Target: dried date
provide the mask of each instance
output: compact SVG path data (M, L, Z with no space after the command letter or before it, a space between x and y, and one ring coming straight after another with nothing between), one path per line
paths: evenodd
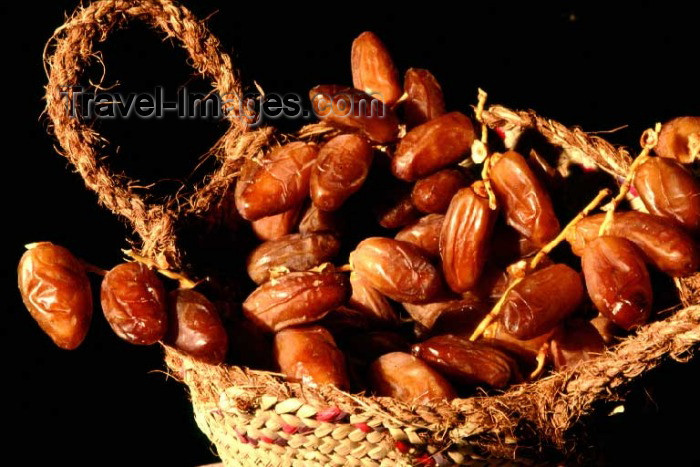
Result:
M408 127L412 128L445 114L445 104L442 90L436 79L428 70L412 68L406 71L404 78L404 90L407 96L403 106L405 118Z
M654 150L660 157L675 159L684 164L692 163L700 148L700 117L694 116L686 116L672 119L664 124L659 135L658 142Z
M88 332L92 315L92 296L90 284L82 263L65 248L48 242L42 242L34 245L23 254L18 265L18 285L25 306L44 332L49 336L58 347L69 350L77 348L81 344Z
M384 355L375 361L370 368L370 378L374 389L379 396L393 397L404 402L422 404L443 400L452 400L456 395L454 389L447 380L436 371L419 359L407 353L399 352L394 352Z
M138 262L130 262L118 265L111 269L103 278L101 289L101 304L104 315L114 332L121 338L133 344L148 345L158 342L165 336L168 324L166 306L166 294L162 283L153 271L143 264Z
M461 171L454 169L443 169L425 178L418 180L415 184L412 191L412 200L417 209L425 213L445 213L453 197L458 190L467 186L467 180Z
M361 34L353 41L351 55L351 63L353 82L353 86L382 101L388 105L392 105L398 100L402 93L398 78L398 73L389 53L382 41L373 32L367 31Z
M409 225L397 233L395 239L413 244L419 248L427 255L432 258L439 257L440 252L439 248L440 234L445 216L440 214L430 214L421 218L416 222Z

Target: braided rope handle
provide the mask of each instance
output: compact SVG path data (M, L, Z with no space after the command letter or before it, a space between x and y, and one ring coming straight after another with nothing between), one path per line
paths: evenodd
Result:
M158 204L132 188L133 181L126 176L113 173L99 156L107 142L98 133L68 111L73 98L73 86L77 85L81 73L95 56L93 46L95 42L104 42L111 31L123 26L130 20L140 20L178 40L188 53L193 68L212 82L216 91L222 96L241 95L242 87L230 58L223 50L217 38L187 9L168 0L100 0L77 10L53 35L47 44L44 59L47 66L46 109L55 135L62 149L62 153L75 167L89 188L97 193L100 203L115 213L127 219L143 241L142 254L152 259L162 268L178 268L180 263L175 232L177 218L188 212L200 212L215 205L226 192L239 166L237 159L254 154L267 144L272 132L270 128L250 130L240 118L229 118L230 127L210 152L225 157L216 171L208 177L204 185L194 190L184 209L174 202Z

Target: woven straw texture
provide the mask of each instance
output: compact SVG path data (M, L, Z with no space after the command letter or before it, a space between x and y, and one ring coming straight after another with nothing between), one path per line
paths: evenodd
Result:
M212 366L194 361L173 349L165 348L167 363L189 388L197 423L216 446L218 454L227 465L401 465L463 463L501 464L540 458L552 449L567 451L576 447L569 430L605 402L621 400L630 382L669 358L684 359L700 338L700 300L697 276L677 281L685 308L658 322L647 325L603 355L533 383L514 386L500 396L463 398L428 406L410 406L397 400L348 394L330 387L314 389L284 382L278 375L238 367ZM249 129L237 117L210 153L219 159L218 169L199 187L185 187L176 197L160 203L132 189L132 181L125 176L112 173L99 156L107 143L92 127L69 115L70 86L76 85L85 66L97 57L92 46L106 39L110 31L139 19L179 42L189 54L193 68L211 81L219 94L240 93L241 86L228 55L222 51L218 40L186 9L167 0L102 0L77 9L47 43L46 58L48 81L46 90L47 114L63 154L80 173L88 187L96 192L100 203L128 221L141 240L139 251L165 269L180 270L182 255L176 237L178 223L187 218L208 216L222 207L223 200L233 184L243 158L257 156L276 139L321 139L333 131L319 124L306 127L298 135L275 135L272 128ZM629 154L599 138L540 117L532 111L516 112L494 105L482 115L488 125L509 137L531 128L541 133L549 142L563 149L568 160L601 169L622 180L631 162Z

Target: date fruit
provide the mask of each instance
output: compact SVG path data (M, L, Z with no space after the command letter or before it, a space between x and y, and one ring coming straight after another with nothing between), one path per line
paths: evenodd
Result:
M326 233L316 233L314 234L290 234L275 240L264 242L252 251L247 260L247 270L249 275L254 282L261 284L270 279L270 269L283 267L291 271L305 271L330 260L338 253L341 244L334 235Z
M518 339L507 332L501 322L497 321L489 326L484 332L483 337L484 342L501 349L517 357L529 366L535 366L537 356L544 344L550 341L553 334L558 327L543 334L527 340Z
M332 126L345 130L359 131L372 141L381 144L389 143L397 138L399 129L399 122L394 112L380 100L356 89L335 85L320 85L313 88L309 94L313 111L318 118Z
M336 213L319 210L315 205L311 204L304 213L299 224L299 232L303 234L310 233L331 233L338 236L341 232L341 224Z
M659 157L654 157L649 159L640 166L635 174L634 185L639 195L650 213L655 215L673 220L691 232L696 233L700 230L700 185L693 175L679 163L673 160Z
M471 332L483 317L487 309L482 301L470 296L458 298L451 298L437 301L425 304L417 304L403 303L405 309L414 321L421 325L425 330L429 330L433 332L450 332L454 333L460 331Z
M621 327L628 330L646 322L650 314L652 302L652 291L650 277L640 252L633 243L623 238L607 236L602 236L588 243L581 258L588 294L599 312Z
M18 285L25 306L44 332L49 336L58 347L69 350L77 348L81 344L88 332L92 315L92 295L89 281L82 263L65 248L48 242L40 242L29 248L21 257L18 267Z
M425 178L418 180L415 184L412 191L412 200L415 207L419 210L425 213L437 213L442 214L446 212L453 197L458 190L467 186L467 180L461 171L454 169L443 169Z
M410 192L403 192L402 188L397 186L396 190L391 190L386 194L386 198L380 201L375 208L376 215L379 225L387 229L394 229L403 227L416 221L420 214L413 204Z
M350 263L353 271L362 276L373 287L388 297L400 302L417 303L423 303L435 299L443 290L442 283L439 272L420 249L412 244L387 238L377 237L371 237L362 241L350 255Z
M310 177L312 168L318 153L318 148L314 143L294 142L273 149L269 154L260 161L249 159L245 163L235 188L235 196L236 206L241 216L247 220L255 220L287 211L300 205L309 193Z
M166 335L168 324L166 306L166 294L162 283L153 271L143 264L138 262L131 262L118 265L111 269L103 278L101 289L101 304L106 319L116 334L121 338L133 344L142 345L150 345L159 341Z
M450 379L460 384L469 385L479 385L484 384L496 388L502 388L510 382L512 374L511 368L515 366L515 362L507 355L498 349L481 343L471 342L467 339L449 334L433 337L412 347L412 353Z
M555 214L550 197L545 188L532 171L523 157L515 151L509 151L502 154L494 154L491 161L490 178L500 206L502 206L507 223L523 235L530 239L539 247L544 246L558 234L560 229L559 222Z
M257 238L263 241L274 240L278 239L293 232L300 213L300 206L291 209L275 215L260 218L251 222L251 227Z
M408 95L403 105L405 119L408 127L412 128L445 114L445 104L442 90L436 79L428 70L412 68L406 71L404 78L404 91Z
M697 151L700 150L700 117L694 116L686 116L672 119L664 124L659 135L658 142L654 150L660 157L675 159L684 164L693 163L694 157L693 151L697 155Z
M201 361L216 365L224 362L228 348L228 337L215 306L202 294L193 290L185 289L173 290L169 295L170 320L167 343Z
M475 286L483 269L487 257L489 242L497 214L495 210L490 210L488 198L483 182L477 181L470 187L462 189L453 197L443 223L440 238L440 250L444 275L447 283L453 291L460 293L465 292Z
M348 197L359 190L367 177L373 158L373 150L364 137L354 134L349 134L335 137L328 141L321 149L311 174L310 191L312 202L320 209L326 211L334 211L340 208Z
M285 329L276 334L274 340L274 355L281 372L285 375L288 380L311 386L330 384L344 390L349 389L349 383L344 355L338 348L331 334L324 328L320 326L310 326Z
M681 228L660 217L635 211L616 212L607 235L625 238L635 244L643 254L643 258L660 270L673 277L681 277L689 275L698 270L700 266L700 253L693 239ZM603 222L605 214L601 213L587 217L578 222L574 228L567 232L566 238L575 254L581 256L585 250L587 244L597 238L599 229Z
M402 91L398 79L398 73L389 53L385 46L374 33L367 31L361 34L353 41L351 55L351 62L353 86L382 101L388 105L392 105L401 97Z
M377 359L370 367L370 378L375 392L380 396L392 397L408 403L424 404L433 401L453 399L456 395L454 389L446 379L424 362L408 353L398 352L393 352L384 355Z
M432 258L439 257L440 252L439 248L440 234L445 216L440 214L430 214L423 217L416 222L399 231L395 237L396 240L407 242L419 247L425 254Z
M388 300L365 279L355 271L350 274L350 283L352 292L348 304L348 306L363 313L367 318L376 323L380 323L392 325L398 324L399 318Z
M597 330L590 322L579 319L567 322L556 330L552 337L550 344L550 351L555 369L558 371L568 367L572 367L579 362L584 361L601 354L605 351L605 342Z
M290 326L312 323L321 319L329 312L344 303L347 299L349 290L346 277L342 273L328 272L293 272L265 283L253 291L243 303L243 312L245 316L263 329L271 332L275 332Z
M563 264L554 264L529 274L508 293L503 304L500 315L500 319L508 333L518 339L525 340L532 339L547 332L552 329L565 318L575 311L582 301L584 292L581 278L578 272Z
M467 155L475 138L474 128L470 119L461 113L457 112L452 112L429 121L409 131L398 145L391 164L391 170L397 178L408 181L413 181L427 176L445 167L458 162Z

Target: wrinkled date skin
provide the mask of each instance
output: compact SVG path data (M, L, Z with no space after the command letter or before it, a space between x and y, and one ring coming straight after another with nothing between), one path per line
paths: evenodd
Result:
M467 180L461 171L454 169L444 169L433 174L416 182L413 188L412 195L412 200L417 209L425 213L437 213L442 214L446 212L451 200L458 190L467 186Z
M149 345L160 341L165 335L168 328L166 295L162 283L153 271L143 264L136 262L118 264L104 276L101 288L101 304L106 319L116 334L121 338L133 344L142 345Z
M419 359L407 353L399 352L394 352L384 355L375 361L370 368L370 378L375 392L380 396L392 397L408 403L424 404L432 401L453 399L456 395L454 389L448 381L428 365Z
M420 249L411 244L387 238L377 237L371 237L362 241L350 255L350 263L354 272L360 275L376 289L388 297L400 302L415 303L423 303L434 299L443 291L443 287L439 272L430 262Z
M462 189L454 196L444 219L440 237L440 251L443 269L446 281L452 290L458 293L464 292L475 286L479 278L487 258L489 242L497 214L495 210L490 209L487 195L483 184L480 180L470 187Z
M365 315L372 321L392 325L398 324L398 317L388 300L365 279L355 271L350 274L350 283L352 292L348 304L351 307L361 312Z
M559 233L560 225L554 211L550 197L545 188L532 171L523 157L515 151L509 151L503 154L494 154L490 171L490 178L495 192L504 212L507 223L523 235L530 239L539 247L544 246Z
M261 162L250 160L245 162L235 189L235 195L236 207L243 218L250 221L277 214L299 206L309 193L310 177L312 168L318 153L318 147L313 143L293 142L273 149Z
M340 389L345 390L349 389L349 383L344 355L338 348L331 334L324 328L320 326L305 327L284 329L275 335L274 342L274 355L281 372L291 381L298 382L312 386L328 384L334 385Z
M414 181L429 175L464 158L470 149L475 137L473 125L470 119L461 113L457 112L452 112L429 121L409 131L399 144L392 160L391 169L393 173L397 178L408 181Z
M304 213L298 227L299 233L331 233L335 235L340 235L341 231L341 223L336 213L319 210L315 205L311 204Z
M263 241L274 240L278 239L293 232L300 213L300 207L296 207L275 215L264 217L251 222L252 229L257 238Z
M92 296L90 284L84 268L80 261L65 248L48 242L40 242L25 252L20 260L18 267L18 285L24 304L42 329L58 347L69 350L77 348L82 342L87 334L92 316Z
M650 213L655 215L673 220L691 232L696 233L700 230L700 185L693 175L680 164L674 160L656 157L649 159L640 166L635 174L634 185L642 200Z
M214 304L201 294L193 290L180 289L172 291L169 295L170 320L167 343L197 359L214 365L222 363L225 359L228 348L228 337Z
M343 274L331 272L293 272L271 281L265 283L252 292L243 304L243 313L249 319L265 330L275 332L290 326L312 323L321 319L329 312L345 302L349 294L348 280Z
M604 236L589 242L581 259L588 294L599 312L621 327L628 330L646 322L650 314L652 303L652 288L648 271L641 254L634 244L623 238Z
M584 361L601 354L605 351L605 342L597 330L590 322L582 320L573 320L558 328L553 335L550 344L550 352L554 366L557 371L573 366L579 362Z
M383 144L394 140L398 137L399 122L394 112L379 99L371 96L360 90L336 85L320 85L313 88L309 94L313 110L316 116L323 121L335 127L347 130L358 130L373 142Z
M314 234L290 234L275 240L269 241L260 245L252 251L248 258L247 267L248 274L255 283L261 284L270 279L270 268L284 267L295 272L308 270L332 259L339 251L340 243L335 235L324 233Z
M416 126L438 117L445 113L445 104L442 90L437 80L428 70L412 68L406 71L404 78L404 90L407 95L407 98L403 105L405 118L409 129Z
M496 388L501 388L507 385L511 379L511 368L515 366L515 362L503 352L495 348L479 343L471 342L467 339L448 334L431 338L412 347L412 353L449 378L460 384L471 385L479 385L484 384Z
M364 137L355 134L337 136L326 143L321 149L311 174L310 191L312 202L320 209L326 211L334 211L340 208L348 197L359 190L367 177L373 158L373 150Z
M607 235L625 238L635 244L643 254L644 259L660 270L673 277L681 277L689 275L698 270L700 266L700 253L693 239L681 228L660 217L635 211L616 212ZM566 238L570 244L574 253L581 256L585 250L587 244L598 237L599 228L603 222L605 214L601 213L587 217L578 222L575 227L568 232Z
M440 252L439 248L440 234L445 216L440 214L430 214L423 217L416 222L406 227L397 233L394 239L413 244L419 248L427 255L432 258L439 257Z
M700 144L700 117L694 116L687 116L672 119L664 124L659 135L658 142L654 150L660 157L675 159L684 164L692 163L694 158L691 152L691 146ZM693 149L697 150L697 145Z
M401 97L402 91L399 83L397 70L386 47L374 33L367 31L361 34L353 41L351 55L351 62L353 86L358 89L362 90L368 94L381 100L388 105L392 105Z
M452 298L425 304L415 304L403 303L404 308L414 320L427 330L437 333L442 331L454 333L458 332L471 333L489 309L483 302L471 296L467 296L460 298Z
M555 264L539 270L528 275L507 294L500 315L500 319L508 333L517 338L523 340L532 339L549 331L565 318L575 311L582 301L584 292L581 278L578 272L563 264Z

